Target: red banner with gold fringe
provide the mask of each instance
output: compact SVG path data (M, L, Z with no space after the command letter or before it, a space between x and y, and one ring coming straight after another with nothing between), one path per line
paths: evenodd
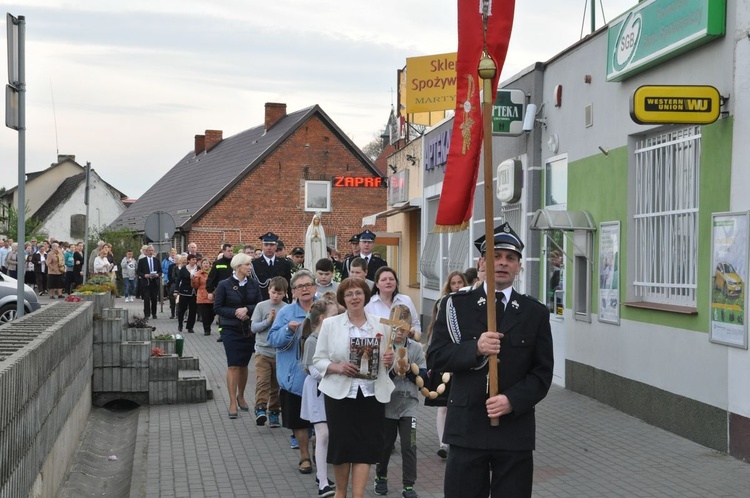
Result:
M457 84L456 106L450 146L435 227L436 232L452 232L466 229L473 212L473 200L478 174L478 168L483 136L480 95L481 83L478 74L478 65L485 47L497 66L497 71L492 83L494 101L497 85L504 63L512 29L515 0L458 0L458 49L456 62ZM483 8L484 2L488 2L486 35L484 31Z

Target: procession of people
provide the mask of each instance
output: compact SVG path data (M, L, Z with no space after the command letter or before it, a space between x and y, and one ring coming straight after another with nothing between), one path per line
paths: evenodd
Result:
M289 429L292 448L299 451L298 473L316 475L310 495L344 497L350 487L355 498L363 497L369 481L376 495L389 494L388 469L397 438L401 439L402 481L399 486L402 498L418 498L417 429L416 409L420 402L435 407L438 441L419 441L434 448L436 458L446 461L444 489L446 497L531 496L535 434L534 406L546 396L551 384L553 362L549 315L546 305L513 290L513 282L520 270L524 244L507 223L497 228L490 245L481 237L475 244L479 253L477 267L446 275L443 292L424 327L413 301L399 290L399 273L374 251L376 234L368 229L350 237L351 251L344 259L331 258L336 251L327 246L321 214L316 213L304 233L304 243L293 248L288 258L281 238L270 230L259 236L259 253L252 245L236 246L226 243L204 258L192 242L182 254L174 248L160 259L153 245L143 245L137 258L129 247L118 268L110 245L102 242L90 259L93 276L120 272L126 302L142 299L144 319L157 319L157 302L166 299L179 332L192 333L196 321L201 321L205 335L210 335L215 322L227 359L228 418L243 419L246 411L255 425ZM66 271L79 272L83 264L82 245L31 240L27 255L20 259L14 242L2 251L4 271L15 270L19 261L28 260L31 267L42 266L48 278L35 278L37 289L54 297L71 291L78 279L64 276ZM484 278L493 279L496 290L496 327L488 327L485 310L492 305ZM489 363L497 360L499 394L489 394ZM256 386L248 386L250 361L255 354ZM494 251L494 270L485 266L487 251Z

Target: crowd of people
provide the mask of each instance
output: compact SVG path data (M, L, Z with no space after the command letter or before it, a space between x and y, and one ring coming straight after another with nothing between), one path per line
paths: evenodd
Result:
M82 242L71 243L64 241L59 241L52 237L48 240L38 242L37 238L33 237L21 247L19 243L10 238L0 242L0 272L16 279L19 273L19 267L24 269L24 283L30 286L41 296L48 295L50 299L57 299L69 294L79 285L83 282L84 246Z
M417 498L416 415L422 395L426 406L436 406L437 454L446 460L445 496L530 496L533 471L534 407L548 392L552 373L552 348L546 307L514 291L512 284L520 269L523 244L507 224L497 229L493 246L477 240L480 256L477 267L447 275L441 299L436 303L425 338L421 340L421 321L412 300L400 292L398 273L372 251L376 235L368 230L351 238L352 252L340 261L329 254L316 260L305 257L305 249L296 246L288 259L283 244L272 231L261 236L261 251L231 256L230 246L221 248L226 257L214 264L207 280L219 280L214 306L220 321L228 363L229 417L235 419L252 405L245 399L248 363L255 352L256 379L254 409L256 425L290 429L292 448L299 449L298 472L309 475L315 471L318 496L345 496L350 485L355 498L363 496L375 465L374 490L377 495L387 495L390 455L399 437L402 460L401 497ZM497 326L491 332L480 312L487 303L485 251L494 250L494 271L490 273L496 288ZM500 393L488 395L488 362L498 360ZM324 233L319 221L314 219L306 233L316 241ZM490 425L490 418L501 418L498 430ZM333 481L329 477L327 463L333 467ZM313 433L317 444L310 448Z
M363 497L374 464L374 493L387 495L389 458L399 437L402 460L401 497L415 498L417 477L416 421L418 403L436 407L437 455L446 460L445 497L530 496L533 472L534 406L545 397L552 379L552 343L547 306L512 289L521 267L523 244L507 223L497 228L491 245L481 237L475 244L480 253L477 267L449 274L423 339L420 316L409 296L399 292L398 272L374 251L375 233L367 230L350 238L351 253L341 259L333 249L319 247L325 236L318 216L308 227L306 248L294 247L288 257L283 242L271 231L260 236L261 247L224 245L214 259L203 257L192 242L181 255L174 248L160 260L151 245L143 245L137 258L130 249L117 266L110 246L102 241L90 258L91 274L112 276L121 271L126 302L141 297L145 318L157 318L156 304L162 288L179 331L191 333L198 320L207 336L216 318L227 361L228 418L237 419L246 411L258 426L289 429L292 448L299 450L298 472L315 475L317 495L344 497L350 484L355 498ZM32 239L21 254L15 241L6 241L0 249L0 267L12 277L19 264L27 264L37 290L55 299L81 282L84 245ZM489 363L497 361L499 393L490 393ZM495 302L497 326L488 328L485 310ZM247 386L253 353L257 380L254 387ZM488 298L486 278L492 278L496 291L494 300ZM485 268L487 251L494 251L494 268ZM333 480L328 477L327 464L332 464ZM254 399L247 399L247 389L254 389ZM489 421L500 418L496 427Z

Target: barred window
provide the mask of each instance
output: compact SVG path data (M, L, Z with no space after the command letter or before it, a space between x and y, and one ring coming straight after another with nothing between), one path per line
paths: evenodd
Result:
M700 126L692 126L684 129L649 136L636 143L635 158L635 203L634 216L635 238L635 272L633 284L636 296L646 302L696 307L699 188L699 173L701 146Z
M440 290L440 263L439 259L441 234L428 232L424 250L421 257L419 265L421 274L425 277L424 286L427 288Z

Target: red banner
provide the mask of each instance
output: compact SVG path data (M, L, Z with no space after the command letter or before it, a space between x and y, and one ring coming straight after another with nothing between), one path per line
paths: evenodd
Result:
M478 67L485 43L482 8L483 0L458 0L458 48L456 65L457 81L457 99L451 141L441 195L438 208L435 232L452 232L466 229L473 212L473 200L478 174L478 168L483 136L480 94L482 82L478 75ZM504 63L512 29L515 0L489 0L486 36L486 49L498 68L492 82L492 101L494 102L498 82Z

